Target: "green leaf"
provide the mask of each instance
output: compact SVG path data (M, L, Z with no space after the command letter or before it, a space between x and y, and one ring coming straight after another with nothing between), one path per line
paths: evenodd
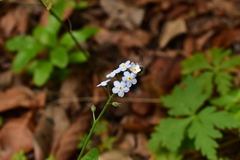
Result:
M180 88L179 86L175 87L172 95L166 96L161 98L161 100L163 103L165 107L171 108L171 110L169 112L170 115L178 116L182 116L191 115L195 113L202 105L205 101L208 96L206 93L205 95L199 85L197 85L196 80L192 78L194 77L188 76L185 80L184 82L186 86L185 88Z
M45 84L50 77L51 74L53 69L52 63L49 61L39 61L39 62L38 66L35 69L33 75L33 79L35 84L40 87L41 86Z
M88 1L81 1L77 3L76 6L77 9L83 9L87 8L89 4Z
M76 51L69 54L69 62L72 63L83 63L87 61L88 59L85 54L81 51Z
M89 38L94 35L98 32L98 29L95 27L85 27L80 30L74 31L72 31L72 35L76 38L77 42L80 43L84 42ZM72 38L69 33L65 33L61 38L60 40L60 44L66 45L65 46L69 49L70 49L76 45L74 40Z
M213 72L205 71L207 72L204 72L197 77L196 76L196 81L199 86L203 89L203 92L207 94L208 95L210 95L207 97L210 97L213 91L213 87L214 88L212 81L213 83L213 79L214 75Z
M182 67L183 67L182 71L182 75L183 73L184 75L192 73L199 70L206 69L212 69L211 65L207 62L206 58L203 54L197 53L195 54L189 59L182 62Z
M24 50L29 46L25 44L30 44L34 41L36 41L30 36L16 36L6 41L5 46L7 50L12 51L17 51Z
M57 42L56 30L48 26L40 26L36 27L33 31L33 35L41 44L52 47L56 46Z
M97 149L95 148L91 149L81 160L98 160L98 158L99 154Z
M50 59L52 63L53 64L58 67L61 68L66 68L66 67L68 64L69 60L67 51L64 47L60 46L59 46L55 48L50 52Z
M49 10L52 8L53 4L53 0L41 0L43 4L44 4L48 11Z
M232 51L230 50L231 49L225 50L221 48L214 48L208 51L211 53L212 57L212 61L215 67L219 67L219 66L225 57L229 55Z
M25 44L23 48L20 48L18 53L17 54L14 58L13 62L13 66L12 67L14 72L18 73L19 72L24 68L27 63L37 55L39 51L43 49L43 46L35 41L32 37L30 39L30 36L28 40L30 40L31 39L32 41ZM25 42L27 42L26 40Z
M13 160L27 160L27 158L23 150L20 151L12 156Z
M217 160L216 151L216 149L214 148L218 147L218 145L216 141L212 138L217 138L221 137L221 134L215 130L214 130L208 126L204 126L200 121L193 121L188 131L189 133L189 137L195 139L195 146L197 150L200 150L203 156L207 156L209 160L210 159L213 160ZM213 132L213 136L212 134Z
M151 149L158 148L159 145L165 147L171 151L174 152L180 147L181 143L184 138L185 131L187 127L191 121L191 119L189 118L183 119L179 119L167 118L162 120L161 119L160 125L155 128L156 132L151 134L151 138L149 141L148 148Z
M106 131L108 129L107 126L107 122L105 121L101 121L98 123L97 124L94 130L94 134L99 135L104 131Z
M235 67L240 65L240 57L231 57L231 58L223 62L222 63L220 67L220 69L235 69Z
M190 138L195 139L195 145L196 149L200 150L203 155L208 157L208 159L217 159L216 154L216 147L218 147L218 145L215 139L216 138L221 138L222 136L221 132L220 131L215 129L215 127L219 128L220 129L224 129L228 128L229 129L237 127L237 121L225 111L215 111L215 107L205 107L193 120L193 121L188 130L189 136Z
M54 156L52 155L51 155L45 160L56 160Z
M217 72L215 75L215 79L214 79L216 86L217 84L217 89L220 94L223 95L229 92L232 86L233 86L232 79L233 81L233 76L230 74L226 72Z

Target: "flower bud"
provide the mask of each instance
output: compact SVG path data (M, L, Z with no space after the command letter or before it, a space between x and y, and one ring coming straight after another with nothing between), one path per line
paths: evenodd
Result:
M117 102L112 102L112 105L116 107L120 106L122 104Z

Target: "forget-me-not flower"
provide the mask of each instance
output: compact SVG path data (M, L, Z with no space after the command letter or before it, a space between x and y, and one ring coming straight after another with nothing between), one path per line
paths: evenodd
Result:
M113 77L121 71L118 67L117 69L113 70L112 72L107 75L106 74L106 78Z
M125 71L129 68L131 67L130 62L129 60L124 63L121 63L119 66L120 71Z
M117 92L119 97L123 97L125 93L127 93L130 89L127 87L125 82L121 81L122 82L116 81L114 81L114 87L112 88L112 92L116 94Z
M106 86L107 84L110 80L109 78L108 80L106 80L97 85L97 87L102 86Z
M131 71L136 74L140 72L141 70L140 66L137 62L136 64L132 62L131 64L130 71Z
M123 74L125 75L122 77L122 80L126 83L127 87L131 87L133 85L131 84L136 84L137 82L136 77L135 79L136 75L135 73L131 73L127 71L126 70Z

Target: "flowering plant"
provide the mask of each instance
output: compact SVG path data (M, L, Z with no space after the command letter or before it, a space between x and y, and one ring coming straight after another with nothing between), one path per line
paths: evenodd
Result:
M137 82L136 76L142 69L141 70L141 65L137 63L131 62L129 60L124 63L121 63L118 68L114 70L110 73L106 75L106 78L111 78L115 77L118 79L113 82L114 87L112 89L112 94L110 94L110 92L107 88L108 82L112 81L109 79L103 81L99 84L96 86L98 87L102 86L103 87L107 90L109 97L103 109L100 113L98 117L96 119L94 113L96 109L95 106L92 106L93 120L93 124L88 135L87 136L84 143L78 158L78 160L93 159L98 159L98 151L95 149L90 150L83 158L80 157L82 157L86 147L97 124L105 112L107 108L110 104L114 106L118 106L121 104L117 102L111 102L112 99L117 93L119 97L123 97L125 93L129 92L131 86L136 84ZM123 75L121 79L119 79L119 74L123 71ZM129 71L126 70L130 69L129 70Z

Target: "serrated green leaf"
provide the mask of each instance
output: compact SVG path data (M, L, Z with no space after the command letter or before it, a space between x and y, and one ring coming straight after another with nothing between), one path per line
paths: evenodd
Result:
M213 160L217 159L216 154L216 149L214 148L218 147L218 145L216 141L212 138L217 138L221 136L220 133L215 130L208 125L206 126L199 121L200 120L194 120L188 130L189 136L191 138L195 140L195 145L196 149L201 151L202 155L206 156L210 159ZM210 133L217 133L213 135Z
M53 64L58 67L61 68L66 68L67 64L68 66L69 59L67 51L64 47L60 46L56 47L50 52L50 60L52 63Z
M208 157L208 159L217 159L216 154L216 147L218 147L218 145L215 139L216 138L221 138L222 136L221 132L220 131L215 129L215 127L219 128L220 129L226 129L226 128L230 129L238 126L238 124L236 120L230 115L225 111L215 111L215 107L209 107L211 106L204 108L193 120L193 121L188 130L189 137L193 139L195 139L195 145L196 149L200 150L203 155Z
M76 51L69 54L69 62L72 63L83 63L87 61L88 60L88 56L87 58L86 55L81 51Z
M84 42L89 38L98 32L98 29L95 27L85 27L77 31L72 31L72 35L76 38L77 42L80 43ZM65 46L69 49L70 49L76 45L74 41L70 35L69 33L65 33L61 38L60 40L60 44L64 45Z
M229 110L233 112L234 113L235 113L239 110L239 106L238 104L240 101L240 89L235 89L237 90L234 90L225 95L222 96L218 98L216 98L212 100L211 99L211 103L218 106L223 107L227 110Z
M182 62L182 67L183 67L182 71L182 75L183 73L184 75L192 73L199 70L206 69L210 69L211 71L212 67L207 61L206 58L203 54L197 53L195 54L189 59Z
M181 153L175 152L170 152L162 148L159 148L158 153L157 151L155 158L154 156L154 160L181 160L183 159L183 155Z
M172 95L166 96L161 98L161 100L163 103L165 107L171 108L171 110L169 110L169 114L175 116L183 116L195 114L195 113L202 105L205 101L207 99L208 95L203 93L203 92L199 85L197 85L196 81L193 77L189 76L184 80L184 84L187 86L183 88L178 87L180 86L175 87Z
M223 95L229 92L232 86L233 86L232 79L233 81L233 76L230 74L226 72L217 72L215 75L215 79L214 79L216 86L217 84L217 89L220 94Z
M33 75L34 84L35 84L40 87L41 86L45 84L50 77L51 73L52 73L53 67L52 63L49 61L39 61L39 63L37 67L35 69Z
M208 51L212 54L212 61L215 67L219 67L224 58L229 55L232 51L230 49L226 50L225 50L221 48L214 48Z
M231 57L231 58L227 60L222 62L220 68L221 69L234 69L235 67L240 65L240 57L238 57L234 56L236 57Z
M81 1L77 3L76 6L77 9L83 9L87 8L89 3L86 1Z
M191 119L190 118L180 119L167 118L162 120L161 119L160 125L155 128L156 132L155 132L151 134L151 138L149 141L148 148L153 149L156 147L158 147L160 145L165 147L171 151L174 152L180 147L181 143L184 138L185 131L187 126L188 126L191 121Z
M204 72L197 77L196 76L196 81L198 85L202 88L204 93L206 93L210 97L213 91L213 79L214 75L213 72L205 71L207 72Z
M83 158L80 159L83 160L98 160L98 158L99 154L97 149L95 148L91 149Z

